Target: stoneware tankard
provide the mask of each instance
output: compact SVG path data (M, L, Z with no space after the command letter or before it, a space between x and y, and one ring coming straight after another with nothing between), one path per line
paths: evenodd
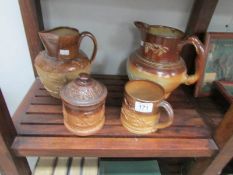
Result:
M136 134L146 134L151 133L163 128L169 127L173 122L174 115L173 110L170 104L164 100L165 98L165 92L162 86L151 81L145 80L132 80L125 85L123 102L121 110L121 121L123 126L129 131ZM168 120L161 122L160 120L161 116L161 108L164 108L168 115Z
M155 25L151 25L141 22L135 22L136 27L140 30L141 36L141 47L132 53L129 57L127 63L127 71L129 79L132 80L146 79L157 83L161 85L165 90L165 96L168 97L172 91L178 87L182 83L189 85L195 83L199 79L201 71L201 63L203 59L204 55L204 49L203 44L199 41L197 37L193 36L189 37L185 40L185 34L181 31L177 29L165 26ZM195 47L197 54L195 73L194 75L188 75L187 72L186 66L183 60L180 55L180 52L185 44L191 44Z

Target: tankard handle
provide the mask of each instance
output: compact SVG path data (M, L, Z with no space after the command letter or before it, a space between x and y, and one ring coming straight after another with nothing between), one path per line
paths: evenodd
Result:
M158 107L161 107L165 109L168 115L168 120L164 122L156 124L155 128L156 130L159 129L165 128L169 126L173 123L174 115L174 114L173 110L170 104L166 101L161 101Z
M91 33L87 31L85 31L81 33L79 39L78 44L78 48L79 50L82 41L84 37L89 37L93 42L93 46L94 44L92 55L90 59L90 63L91 61L92 63L95 58L97 50L97 41L94 35Z
M182 41L178 46L179 51L181 51L183 47L187 44L192 44L195 48L196 54L197 52L197 57L195 63L195 73L192 75L190 75L186 74L183 81L184 84L189 85L195 83L199 78L201 74L201 68L203 64L205 51L204 52L204 47L201 41L195 36L190 36L192 37L188 37L187 40Z

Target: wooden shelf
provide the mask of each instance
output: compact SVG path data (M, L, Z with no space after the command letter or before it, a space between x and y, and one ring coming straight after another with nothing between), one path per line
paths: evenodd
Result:
M199 99L195 99L180 87L169 99L175 110L175 122L171 127L150 135L142 136L134 135L129 133L120 125L119 116L124 82L128 80L124 77L114 76L95 76L106 84L107 84L109 92L106 115L107 119L105 127L97 134L91 137L78 137L68 132L63 125L62 121L61 106L61 102L48 96L37 79L14 116L14 127L2 95L0 90L0 100L1 104L0 117L1 124L0 131L0 141L3 155L0 160L4 172L17 175L30 175L31 173L25 158L21 157L16 157L15 153L20 156L35 155L37 156L42 155L47 156L52 155L87 156L118 157L122 156L127 157L165 157L169 156L174 157L209 157L197 159L188 172L189 175L204 174L219 174L227 163L231 158L233 141L232 131L231 127L226 126L232 126L231 114L233 111L233 104L221 122L223 114L214 101L208 98ZM31 57L33 63L36 56L42 49L42 45L38 36L38 32L44 29L40 0L19 0L19 2ZM195 0L190 15L186 29L186 34L189 36L195 34L201 39L208 27L215 9L219 0ZM195 55L192 48L186 48L183 55L189 71L194 67L194 61ZM175 164L170 164L164 161L164 174L169 174L167 170L172 171L172 174L179 174L179 170L174 173L173 168L181 169ZM218 153L214 154L218 148L213 140L212 134L219 147ZM181 164L187 163L182 158ZM33 66L35 75L37 75L34 66ZM15 127L18 129L16 134Z
M120 124L120 110L123 94L124 83L128 81L126 76L100 75L93 76L106 85L108 90L108 95L106 103L106 122L104 128L94 135L87 137L78 137L67 130L63 124L61 101L50 96L44 88L39 79L35 81L13 118L14 124L17 131L17 136L14 141L12 147L15 152L18 156L87 156L110 157L208 157L214 154L218 149L213 139L211 130L220 120L223 115L216 104L210 98L204 98L197 100L192 97L184 88L180 87L170 96L168 100L174 108L175 118L173 125L170 127L148 135L136 135L129 132Z

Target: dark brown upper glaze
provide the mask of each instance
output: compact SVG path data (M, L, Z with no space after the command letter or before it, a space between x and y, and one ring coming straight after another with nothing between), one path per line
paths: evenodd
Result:
M80 33L79 32L77 29L68 27L59 27L50 30L39 32L39 35L42 42L49 56L54 57L61 59L70 59L77 58L78 54L78 41ZM69 51L69 55L62 55L60 54L60 50L67 50ZM69 29L69 34L67 31L66 35L62 35L62 34L55 31L59 31L66 30Z
M79 50L82 39L87 36L88 37L92 39L94 46L94 48L90 60L93 61L96 55L97 49L97 43L96 39L93 34L89 33L91 32L85 32L87 31L80 33L78 29L67 27L58 27L53 29L45 31L39 32L39 35L42 42L48 55L48 56L58 58L59 60L70 59L78 58L79 56ZM68 54L64 54L61 52L68 52Z
M143 56L150 58L157 61L167 61L165 60L171 61L175 61L179 59L179 51L177 47L179 43L183 40L185 36L183 32L177 29L170 27L158 25L150 25L142 22L136 21L135 23L136 27L140 30L141 34L142 41L144 42L144 45L141 46L141 50L143 51ZM149 43L150 44L161 47L156 49L160 49L162 53L161 54L157 54L150 48L149 47L147 53L146 51L147 47L145 43Z
M60 95L63 101L74 106L91 106L96 105L103 102L106 98L107 94L107 88L101 83L91 78L88 74L84 73L81 73L78 78L77 78L73 81L67 84L61 91Z

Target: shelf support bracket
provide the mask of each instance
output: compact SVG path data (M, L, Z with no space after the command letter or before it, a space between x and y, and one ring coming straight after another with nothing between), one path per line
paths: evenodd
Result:
M11 148L11 146L17 134L8 110L4 99L0 88L0 169L3 174L8 175L30 175L31 171L26 159L27 158L20 157L16 157L15 154Z
M220 149L220 151L210 158L206 158L198 159L191 168L188 174L189 175L202 175L220 175L223 169L232 158L233 152L233 127L232 129L233 121L233 103L226 113L223 119L216 130L214 137L214 138Z

